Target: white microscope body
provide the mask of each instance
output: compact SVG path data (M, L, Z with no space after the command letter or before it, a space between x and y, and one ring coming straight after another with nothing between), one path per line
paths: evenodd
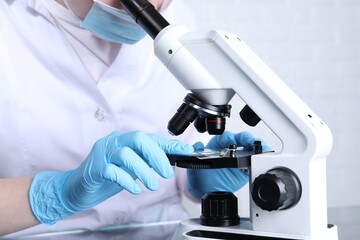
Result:
M250 161L250 190L252 191L250 205L250 219L241 219L239 225L227 227L211 227L201 225L199 219L186 220L181 223L174 237L176 239L278 239L319 240L337 240L337 226L327 224L326 163L326 158L332 147L332 136L328 127L248 46L236 35L221 31L199 32L190 32L183 26L169 24L147 0L119 0L122 5L139 25L154 39L155 54L186 89L190 91L201 102L211 108L199 111L199 118L203 112L206 119L209 113L211 122L215 119L211 116L221 113L220 119L230 115L225 112L212 110L222 109L237 94L247 105L274 133L281 140L282 148L279 152L264 153L252 155ZM184 108L199 110L199 106L191 102ZM184 125L184 117L188 119L188 112L178 123L171 126ZM278 200L273 202L275 194Z
M264 122L276 135L282 142L282 151L255 155L251 157L250 180L250 188L256 178L272 169L282 167L289 169L297 176L301 184L301 197L298 203L288 209L268 211L261 208L251 200L250 205L250 219L241 221L240 225L229 227L210 227L200 225L197 219L182 221L174 239L207 239L206 231L237 234L225 237L220 239L246 239L239 236L260 236L252 239L294 239L337 240L337 227L327 223L326 164L326 158L332 147L332 136L328 127L239 37L233 34L221 31L199 32L189 32L182 26L175 26L169 25L156 36L154 43L156 55L185 88L189 90L200 99L207 103L215 105L227 105L234 95L238 95ZM193 233L197 231L198 235Z

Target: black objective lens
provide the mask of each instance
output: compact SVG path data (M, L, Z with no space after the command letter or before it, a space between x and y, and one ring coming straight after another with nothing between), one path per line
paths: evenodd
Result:
M211 105L204 102L196 98L194 94L189 93L184 99L184 102L177 111L177 112L169 122L168 127L169 132L173 135L178 135L182 134L189 125L195 120L194 125L198 132L203 133L207 131L210 135L220 135L224 132L225 128L226 121L225 117L230 117L231 105Z
M197 118L198 114L197 110L194 108L190 106L185 103L183 103L179 108L176 113L169 122L168 125L168 130L171 134L176 136L182 134L190 124L191 123Z
M209 134L212 135L220 135L225 131L226 119L221 117L209 117L207 118L206 119L206 128Z
M198 116L195 121L194 124L195 127L199 133L203 133L206 132L206 119L200 116Z

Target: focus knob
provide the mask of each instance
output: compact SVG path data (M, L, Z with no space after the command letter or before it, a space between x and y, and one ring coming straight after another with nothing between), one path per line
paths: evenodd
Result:
M252 187L252 196L253 200L257 206L264 210L270 211L275 210L283 210L291 207L297 204L301 197L301 184L299 179L295 173L289 169L283 167L279 167L268 171L268 172L257 177L254 181Z
M200 220L201 225L207 226L224 227L236 225L240 224L240 218L238 214L238 208L237 197L233 193L229 192L212 192L206 194L202 199L202 214Z

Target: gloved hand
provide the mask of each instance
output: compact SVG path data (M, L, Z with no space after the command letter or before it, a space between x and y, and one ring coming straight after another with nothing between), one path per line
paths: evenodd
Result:
M163 137L138 131L128 133L114 132L96 142L86 160L76 169L66 172L41 172L35 176L31 186L29 195L31 207L34 214L41 223L48 224L53 224L57 221L78 212L93 207L124 189L134 194L140 194L142 190L139 185L134 181L138 178L149 190L156 190L159 185L151 169L152 168L161 176L165 178L169 178L173 176L173 170L165 153L182 154L190 153L194 151L193 146L181 143L175 140L169 140Z
M223 169L188 169L187 172L188 176L187 185L188 190L195 198L199 200L207 193L217 191L235 192L248 182L249 178L247 173L240 169L225 168ZM253 135L247 132L243 132L236 134L226 131L221 135L219 135L212 138L207 145L206 148L211 149L220 149L227 148L231 144L236 144L238 147L243 146L245 150L252 150L252 146L255 140L261 141L263 146L263 151L271 150L264 142L264 141L258 138L254 138ZM195 150L199 150L204 147L202 143L196 143L194 146Z

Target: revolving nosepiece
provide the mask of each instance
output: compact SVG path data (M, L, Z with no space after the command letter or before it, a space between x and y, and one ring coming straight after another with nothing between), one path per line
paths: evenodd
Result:
M182 134L191 123L194 122L194 125L198 132L202 133L207 132L211 135L220 135L224 132L226 123L226 117L230 116L231 105L222 105L220 106L207 104L201 101L192 94L188 94L185 98L183 103L169 122L168 127L169 132L173 135L178 135Z

